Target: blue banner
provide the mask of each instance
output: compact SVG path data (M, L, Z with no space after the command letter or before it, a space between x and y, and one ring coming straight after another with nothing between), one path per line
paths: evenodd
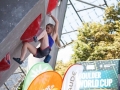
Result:
M84 88L84 89L87 88L98 88L96 89L101 88L106 88L110 89L110 88L114 89L118 88L118 76L115 72L114 70L102 70L98 71L84 71L80 76L80 90Z

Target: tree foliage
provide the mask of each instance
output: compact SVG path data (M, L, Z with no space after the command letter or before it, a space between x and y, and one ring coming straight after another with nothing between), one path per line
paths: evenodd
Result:
M89 23L85 23L84 22L83 27L79 28L79 32L77 38L77 39L74 43L73 49L74 53L72 56L72 59L66 63L63 63L62 60L58 61L57 62L55 69L59 74L63 77L65 73L69 66L73 65L74 64L78 61L95 60L101 60L116 59L120 58L120 4L119 2L117 6L111 6L106 8L105 10L104 19L103 17L104 24L100 23L94 23L96 22ZM22 82L18 90L22 90L22 88L23 82Z
M79 28L79 33L77 37L77 39L74 44L73 51L74 49L74 54L72 55L72 59L74 59L76 63L78 61L95 60L101 60L116 59L120 58L120 26L120 4L119 2L117 6L112 6L105 9L105 14L103 20L104 18L104 24L92 22L93 23L85 23L84 22L83 27Z
M63 76L65 72L68 68L70 65L74 64L78 61L95 60L101 60L116 59L120 58L120 4L119 2L117 6L112 6L108 7L105 9L105 13L103 19L104 23L98 23L94 22L88 23L84 23L82 27L80 29L79 27L77 39L74 43L73 48L74 54L72 55L72 59L66 63L61 62L63 61L58 61L56 65L56 71L60 73Z
M65 63L61 60L57 61L55 69L63 78L64 76L64 75L68 68L69 67L75 63L73 60L68 61L70 62Z

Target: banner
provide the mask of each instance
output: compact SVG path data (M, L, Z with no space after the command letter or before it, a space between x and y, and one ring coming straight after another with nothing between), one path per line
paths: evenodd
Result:
M32 66L32 68L31 68L26 76L25 81L24 79L23 89L21 90L28 90L28 88L31 82L40 74L47 71L52 71L53 70L52 67L47 63L41 62L39 63L38 63Z
M120 64L120 60L98 60L96 61L83 61L78 64L81 64L84 68L85 66L83 73L81 73L81 74L78 78L80 83L79 84L80 87L79 90L120 90L119 87L119 78L120 68L119 70L120 66L119 68Z
M62 86L62 90L79 90L80 86L80 82L78 78L79 76L80 78L82 71L83 73L83 66L81 65L76 64L74 65L73 65L70 67L69 68L66 72L65 76L64 77Z
M79 78L80 84L79 82L80 88L81 89L86 89L84 88L88 89L97 88L95 89L102 88L100 89L105 88L116 88L118 86L118 82L116 82L117 78L116 77L116 73L115 75L114 70L107 70L109 71L103 70L104 71L100 70L102 71L95 71L85 72L80 75Z
M53 71L48 71L46 72L45 72L36 77L32 82L29 87L28 90L61 90L62 84L62 78L57 72Z

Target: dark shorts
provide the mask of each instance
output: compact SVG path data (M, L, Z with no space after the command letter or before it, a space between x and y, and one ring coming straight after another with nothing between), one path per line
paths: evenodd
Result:
M34 55L34 57L39 58L41 58L48 55L50 53L51 49L52 48L48 47L46 48L43 50L42 51L39 47L37 50L36 55Z

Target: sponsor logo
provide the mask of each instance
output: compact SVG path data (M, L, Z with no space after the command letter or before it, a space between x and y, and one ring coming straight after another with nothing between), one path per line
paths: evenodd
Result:
M95 69L95 65L87 65L86 68L88 70L94 70Z
M68 90L72 90L72 89L75 79L76 71L75 73L73 70L72 75L70 79L69 86Z
M45 89L42 90L59 90L53 86L55 85L50 85L52 86L48 85Z

